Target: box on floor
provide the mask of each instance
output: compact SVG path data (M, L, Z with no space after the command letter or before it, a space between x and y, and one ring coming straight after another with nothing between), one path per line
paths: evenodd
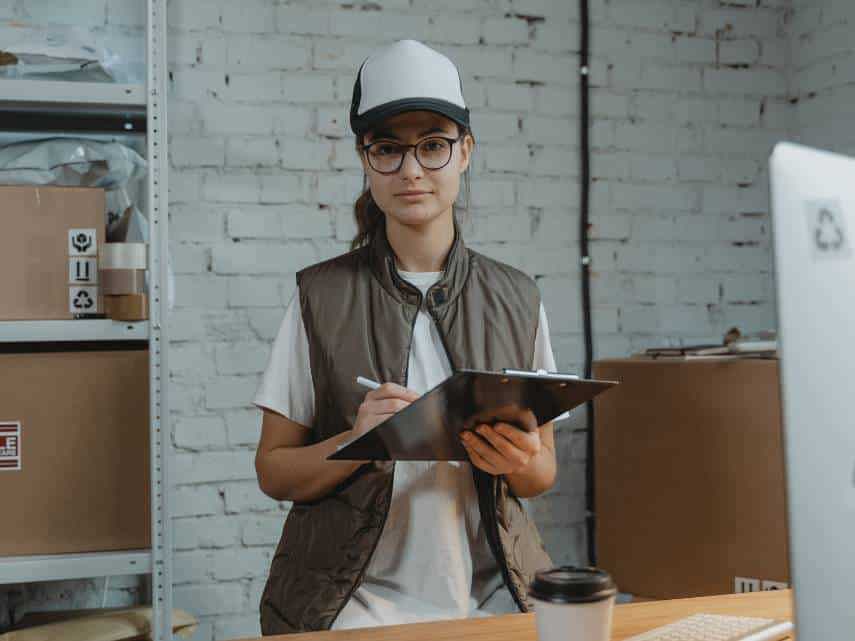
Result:
M699 360L631 358L595 362L593 372L596 378L621 381L620 385L595 400L595 452L598 564L614 576L621 591L657 598L676 598L735 592L737 577L783 583L789 582L785 488L777 359Z

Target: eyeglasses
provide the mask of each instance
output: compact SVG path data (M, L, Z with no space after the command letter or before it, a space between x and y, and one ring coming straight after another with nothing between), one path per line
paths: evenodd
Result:
M362 146L370 166L380 174L392 174L398 172L402 166L405 154L411 147L414 151L414 156L419 164L426 170L439 170L448 164L452 156L453 144L463 138L463 134L456 138L438 137L427 138L415 144L408 145L387 141L377 141Z

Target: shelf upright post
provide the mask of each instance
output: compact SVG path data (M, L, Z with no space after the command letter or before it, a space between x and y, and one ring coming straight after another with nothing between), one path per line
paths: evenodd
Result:
M172 639L172 547L169 504L170 485L168 471L171 449L170 421L167 397L169 374L167 359L168 271L168 194L167 113L166 0L147 0L147 120L149 224L149 283L150 315L149 354L150 358L151 482L152 606L153 610L152 635L153 641L168 641Z

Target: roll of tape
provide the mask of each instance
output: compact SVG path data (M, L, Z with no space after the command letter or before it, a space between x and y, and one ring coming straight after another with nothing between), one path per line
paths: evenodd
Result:
M100 271L101 284L102 290L105 295L118 295L141 294L145 292L145 270L139 269L105 269Z
M143 294L131 294L133 295L109 296L104 296L104 305L106 316L114 320L131 321L139 321L148 319L147 296Z
M147 245L144 243L104 243L101 248L101 254L99 258L99 267L104 270L111 269L147 269Z

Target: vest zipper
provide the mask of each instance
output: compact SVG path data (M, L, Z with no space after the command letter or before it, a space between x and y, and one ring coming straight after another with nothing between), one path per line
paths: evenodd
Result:
M356 590L361 584L368 566L376 550L388 517L394 490L395 462L392 461L391 481L389 494L386 503L382 520L380 526L380 532L373 543L371 551L356 580L345 597L332 620L329 627L331 627ZM410 337L403 379L404 386L407 382L409 365L409 355L412 347L415 325L418 317L418 313L421 308L422 298L421 292L418 291L419 303L410 328Z
M493 476L491 480L490 497L490 505L492 516L491 520L487 523L488 539L488 544L498 563L506 584L513 598L521 612L527 612L528 608L524 604L510 576L510 570L498 532L497 503L494 490L496 481ZM453 371L457 369L454 362L444 334L432 307L428 303L428 308ZM495 541L495 546L489 545L491 533ZM473 474L481 471L473 467ZM476 483L476 493L479 488ZM481 516L483 521L484 517L482 512ZM479 513L480 511L480 499L479 501Z
M505 579L508 588L517 605L521 612L529 612L518 592L515 583L511 579L509 567L501 541L498 530L498 520L496 515L497 507L497 502L494 490L495 486L498 481L493 478L491 483L490 500L493 517L490 524L493 528L493 535L495 539L495 548L497 559L500 564L500 568Z

